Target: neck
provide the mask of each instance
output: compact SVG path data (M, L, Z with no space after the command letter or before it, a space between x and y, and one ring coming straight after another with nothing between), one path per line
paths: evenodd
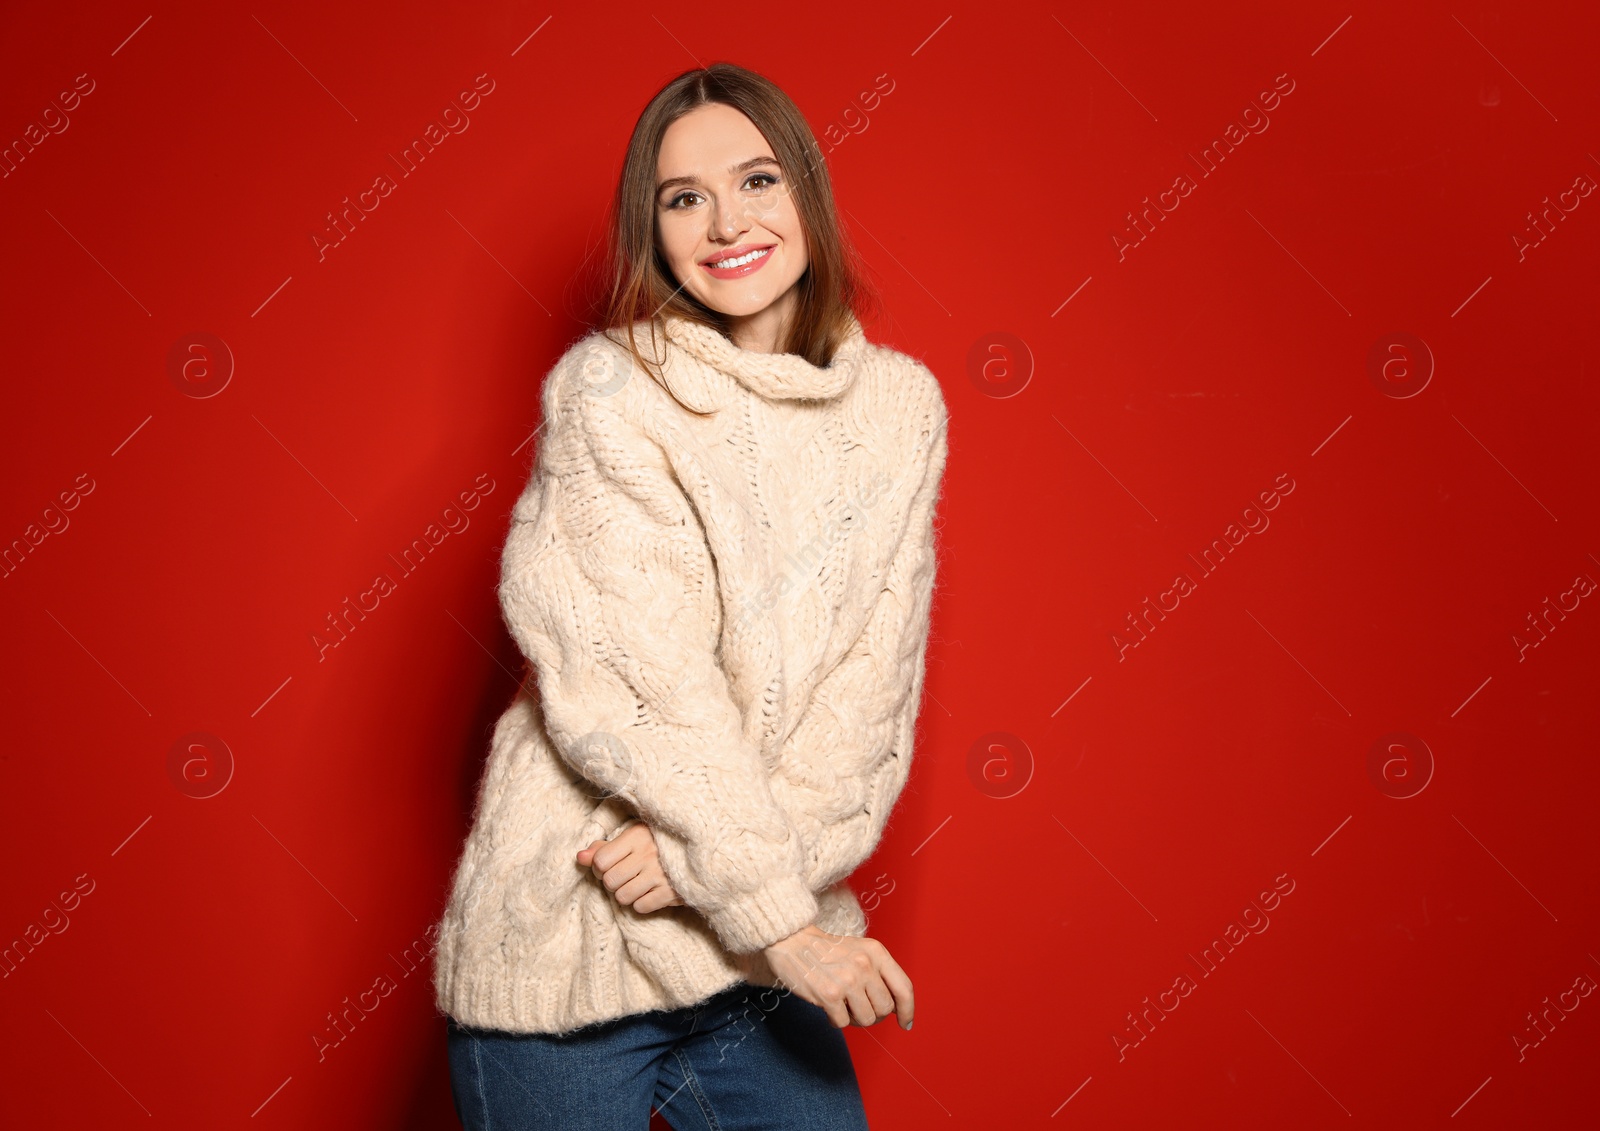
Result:
M742 349L766 353L775 353L787 330L798 301L794 286L764 309L749 315L728 317L729 339Z

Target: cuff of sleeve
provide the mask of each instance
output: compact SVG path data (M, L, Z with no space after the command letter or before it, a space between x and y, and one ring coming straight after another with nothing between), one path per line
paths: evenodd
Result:
M819 910L818 902L802 876L796 874L776 877L714 911L702 914L730 952L736 954L754 953L791 935L814 922Z

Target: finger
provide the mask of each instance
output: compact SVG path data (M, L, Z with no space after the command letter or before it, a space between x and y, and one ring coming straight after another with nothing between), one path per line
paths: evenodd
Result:
M820 1000L816 1003L822 1006L830 1021L835 1027L840 1029L847 1028L850 1023L850 1017L845 996L839 993L819 994Z
M593 863L592 857L588 861L583 858L585 853L593 853L607 842L597 839L578 851L577 856L579 864L586 867Z
M641 894L633 903L634 910L642 914L646 914L673 905L673 897L670 887L663 885L658 885Z
M624 832L615 838L614 843L625 843L629 850L637 853L649 860L657 859L657 845L653 834L648 826L641 822L629 826Z
M885 952L879 963L879 973L883 982L895 999L895 1010L898 1022L904 1030L911 1028L914 1017L914 994L911 980L892 956Z
M656 887L656 879L645 873L641 873L627 880L614 889L613 895L619 903L626 905L632 905Z
M612 841L599 841L591 863L603 873L632 853L629 842L620 839Z
M660 881L650 894L652 899L655 903L655 909L678 906L687 906L686 902L678 893L664 874L659 877Z
M875 1022L887 1017L895 1012L894 998L880 976L876 976L865 986L865 993L875 1013Z
M852 1023L866 1027L876 1023L877 1015L870 1002L866 993L862 988L851 991L847 996L847 1002L849 1009Z
M644 863L634 854L628 854L619 861L606 867L602 879L604 886L614 893L641 874Z
M784 954L781 962L773 966L774 973L780 985L803 1000L821 1009L835 1028L843 1029L849 1026L850 1022L844 984L818 972L803 963L794 961L794 955Z

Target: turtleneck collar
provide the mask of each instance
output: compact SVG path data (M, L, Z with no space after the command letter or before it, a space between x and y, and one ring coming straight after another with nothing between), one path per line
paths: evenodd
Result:
M732 379L762 397L773 400L796 399L828 399L844 393L855 380L865 340L863 329L852 314L846 336L828 367L817 367L798 354L761 352L740 347L717 330L674 314L664 316L665 335L689 356L725 379ZM701 411L720 406L724 398L716 394L714 374L689 372L701 366L677 366L678 373L671 374L673 389Z

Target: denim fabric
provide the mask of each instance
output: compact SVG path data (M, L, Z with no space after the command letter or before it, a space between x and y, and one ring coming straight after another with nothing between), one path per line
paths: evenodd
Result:
M739 983L696 1006L631 1015L562 1035L510 1033L469 1028L447 1018L449 1063L455 1107L466 1131L646 1131L654 1108L678 1131L860 1131L868 1126L845 1036L818 1007L785 990Z

